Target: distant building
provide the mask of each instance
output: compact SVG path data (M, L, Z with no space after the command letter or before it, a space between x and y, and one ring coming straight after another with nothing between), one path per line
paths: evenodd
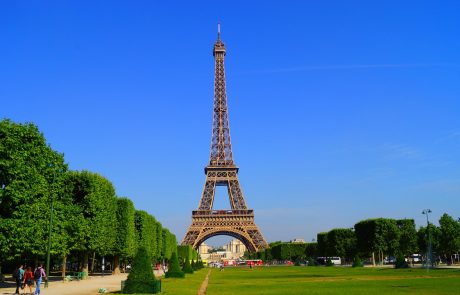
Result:
M211 250L214 248L210 246L209 246L203 242L199 247L198 250L198 254L200 254L203 259L203 254L208 254L210 249Z
M223 248L226 252L227 257L226 258L230 259L234 259L242 257L247 249L245 245L239 240L237 239L233 239L227 244L223 246Z
M203 242L198 248L198 252L201 258L205 260L212 261L219 261L227 259L236 259L242 257L247 249L241 241L237 239L233 239L227 244L222 247L223 251L212 251L212 253L209 252L215 248L209 246Z
M305 243L305 240L302 238L296 238L290 241L292 243Z

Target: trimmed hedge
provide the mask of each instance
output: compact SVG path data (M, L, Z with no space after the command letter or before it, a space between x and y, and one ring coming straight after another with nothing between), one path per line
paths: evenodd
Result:
M151 265L150 258L147 251L144 247L140 247L134 259L132 267L125 284L123 291L123 293L128 294L133 294L137 293L150 294L156 293L155 290L155 280L152 269Z
M176 252L173 252L171 258L168 271L165 275L166 278L173 277L179 278L183 278L185 277L185 273L180 269L178 258Z

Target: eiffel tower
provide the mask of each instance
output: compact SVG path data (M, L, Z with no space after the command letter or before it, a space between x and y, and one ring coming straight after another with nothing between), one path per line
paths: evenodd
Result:
M218 38L214 45L213 52L215 63L214 96L213 119L211 148L209 165L205 167L206 178L200 202L197 210L192 211L192 223L182 241L182 245L190 245L196 249L208 238L219 235L227 235L238 239L243 242L249 251L255 251L269 247L254 221L254 213L253 209L248 209L238 179L238 167L234 164L230 138L230 130L228 116L224 62L226 51L224 44L220 38L220 23L218 29ZM213 210L213 205L216 186L227 186L231 210Z

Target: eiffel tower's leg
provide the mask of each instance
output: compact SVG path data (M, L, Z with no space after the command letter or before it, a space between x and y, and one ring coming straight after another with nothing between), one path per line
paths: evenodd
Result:
M243 194L239 183L238 178L234 177L236 178L230 179L228 181L228 193L232 209L237 210L243 210L247 209L247 208Z
M201 198L198 210L212 210L214 198L216 182L216 172L210 171L206 174L206 179Z

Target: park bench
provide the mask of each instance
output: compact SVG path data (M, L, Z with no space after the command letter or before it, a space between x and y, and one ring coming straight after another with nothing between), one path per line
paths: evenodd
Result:
M86 277L88 275L84 272L70 272L65 278L66 281L80 280Z

